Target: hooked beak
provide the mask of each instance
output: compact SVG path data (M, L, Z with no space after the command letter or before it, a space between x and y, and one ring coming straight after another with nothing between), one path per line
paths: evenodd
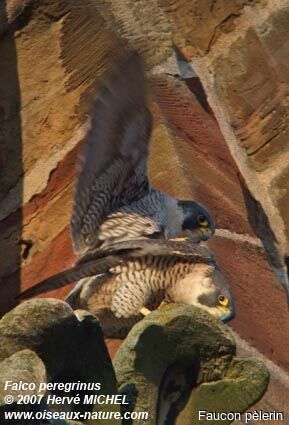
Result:
M200 243L199 242L208 240L214 233L211 228L207 227L200 227L194 230L188 230L188 237L196 243Z
M235 309L231 307L220 307L221 311L222 309L222 314L220 318L224 323L229 321L233 319L234 318L236 314L235 313Z

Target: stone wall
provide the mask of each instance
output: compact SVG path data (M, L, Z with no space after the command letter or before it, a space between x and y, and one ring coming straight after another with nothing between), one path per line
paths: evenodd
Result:
M85 131L93 83L125 46L136 48L144 55L149 70L153 70L151 109L155 117L150 160L150 176L156 187L182 198L194 198L204 203L214 214L218 227L217 235L211 240L210 245L232 286L237 306L237 318L232 323L233 328L268 357L288 371L289 321L285 291L288 279L284 259L289 252L289 217L286 210L289 195L288 178L289 145L287 141L288 123L288 27L289 1L225 0L205 2L200 0L119 1L107 0L60 1L46 0L7 0L0 3L0 132L1 154L0 221L0 307L2 314L15 304L13 298L18 292L53 273L71 265L74 261L69 234L69 224L75 166ZM68 286L54 295L61 298L69 290ZM177 56L172 50L176 46Z
M287 57L289 51L287 22L289 14L289 5L287 1L261 1L248 3L236 20L234 27L222 34L202 57L196 58L193 51L188 47L188 54L192 59L193 65L199 74L208 94L210 104L215 113L227 143L250 192L256 203L256 215L252 221L252 226L256 234L261 238L269 256L271 263L284 286L288 289L288 277L284 259L288 254L288 215L285 210L288 197L288 161L289 157L288 142L288 91L289 73Z

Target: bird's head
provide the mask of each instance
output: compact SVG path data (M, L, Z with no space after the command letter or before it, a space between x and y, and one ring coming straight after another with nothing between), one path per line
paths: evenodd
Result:
M207 311L217 318L225 322L234 318L235 314L235 308L232 294L228 285L223 275L219 269L213 265L201 264L195 264L191 272L187 274L169 294L172 302L188 304L192 304Z
M198 203L193 201L183 201L179 200L178 203L178 207L183 215L182 230L184 234L195 242L198 242L208 240L215 232L215 224L213 218L205 207Z
M213 315L218 318L224 322L228 321L234 318L235 314L235 307L233 297L229 287L223 275L219 269L215 267L210 267L205 273L199 288L200 293L198 294L197 301L200 307L205 309Z

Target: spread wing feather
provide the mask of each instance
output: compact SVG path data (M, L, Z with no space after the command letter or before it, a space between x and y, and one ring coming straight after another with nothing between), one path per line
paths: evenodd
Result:
M182 242L171 240L149 240L143 239L141 240L120 242L110 246L105 249L100 249L88 254L79 260L74 267L70 269L55 275L41 282L21 293L17 298L22 299L40 294L64 286L69 283L86 277L93 276L109 272L110 268L120 265L130 260L141 258L148 256L175 256L188 259L193 262L202 262L208 264L215 264L214 258L211 253L206 247L194 244L189 240Z
M142 61L136 53L127 53L117 62L104 80L100 88L98 97L91 112L91 125L86 137L83 155L79 165L79 172L76 184L71 221L71 231L74 250L78 254L98 245L97 233L100 225L108 215L119 208L143 197L148 191L147 165L148 143L151 131L151 115L146 106L146 81Z
M72 282L76 281L85 277L92 276L105 273L109 271L109 268L118 265L122 263L122 259L117 257L107 257L99 259L89 261L79 266L73 267L69 269L54 275L44 280L32 287L26 290L19 294L16 298L20 300L28 298L53 290L60 288Z
M158 256L174 256L190 258L194 261L201 261L205 263L215 262L214 257L207 247L201 245L193 242L191 239L178 240L170 239L167 240L163 239L140 239L136 240L124 241L112 244L102 249L101 248L86 254L77 261L76 264L81 264L91 260L101 258L106 256L115 255L120 257L135 258L143 257L147 255Z

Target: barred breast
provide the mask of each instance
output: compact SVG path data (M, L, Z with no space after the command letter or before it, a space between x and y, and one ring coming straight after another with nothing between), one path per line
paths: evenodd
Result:
M151 310L157 309L163 301L170 301L166 296L166 290L171 286L177 284L178 280L186 275L194 265L183 258L162 256L156 257L148 255L142 258L119 265L110 269L111 275L101 275L84 279L82 281L82 287L77 299L72 306L74 308L83 308L96 315L99 319L106 337L115 338L120 338L125 337L134 324L142 318L142 314L137 313L128 318L118 318L111 310L112 302L118 288L122 286L124 282L129 282L130 285L125 294L125 308L130 308L137 288L149 288L149 295L147 299L143 299L143 306Z
M86 310L97 316L100 321L105 337L110 338L124 338L135 324L144 317L140 314L129 318L117 318L111 310L112 299L120 283L119 282L116 276L96 276L91 278L82 279L82 289L78 295L77 299L75 298L73 303L70 301L70 305L75 309L81 308ZM148 308L152 310L157 308L164 298L164 291L159 291L151 295L150 302L145 305Z
M186 276L186 274L195 266L190 261L183 257L176 257L159 256L157 257L148 255L141 258L110 268L110 272L117 275L116 278L118 282L122 282L127 281L134 282L135 285L145 285L149 287L152 294L160 289L164 290L177 283L178 280Z

